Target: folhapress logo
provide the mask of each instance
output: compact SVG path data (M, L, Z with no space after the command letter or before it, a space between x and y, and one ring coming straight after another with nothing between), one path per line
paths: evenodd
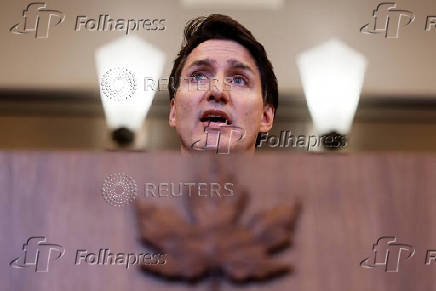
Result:
M61 245L47 243L46 237L42 236L38 237L30 237L27 241L23 246L23 253L21 256L14 259L10 262L10 266L14 268L19 268L34 267L35 272L48 272L50 264L55 261L61 258L65 254L65 250Z
M371 19L369 23L360 28L361 33L373 34L384 33L386 38L398 38L399 34L400 28L408 25L414 21L415 17L412 11L396 9L397 5L393 2L385 2L379 4L375 10L373 10L373 14Z
M211 126L211 120L204 128L205 135L204 140L200 139L194 142L191 146L192 149L198 151L216 151L217 154L230 154L230 150L232 145L242 140L245 136L245 129L235 126L229 125L226 119L226 124L218 127L215 126Z
M56 10L46 9L47 6L46 3L38 2L33 2L28 5L23 11L22 15L24 19L23 19L21 23L16 24L10 28L10 32L17 34L21 34L34 33L34 37L37 39L47 38L49 31L50 27L58 25L64 21L65 15L60 11Z
M360 267L374 269L372 268L382 267L387 272L398 272L399 268L400 260L407 260L413 257L415 250L411 245L398 243L396 237L389 237L380 237L377 241L373 246L373 251L370 257L363 260L360 264Z

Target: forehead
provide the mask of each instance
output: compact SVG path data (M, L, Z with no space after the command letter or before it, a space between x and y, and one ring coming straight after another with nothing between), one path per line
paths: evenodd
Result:
M201 43L190 53L186 61L185 66L188 66L194 62L198 60L208 59L213 61L219 65L222 64L229 64L228 61L231 60L236 60L242 63L251 67L254 72L256 72L256 64L254 59L248 49L243 46L237 42L230 40L212 39Z

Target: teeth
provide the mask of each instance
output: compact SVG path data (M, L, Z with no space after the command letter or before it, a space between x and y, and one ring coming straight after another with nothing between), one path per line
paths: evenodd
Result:
M208 115L208 118L213 119L224 120L227 124L227 119L225 117L221 116L214 115L210 115L209 117Z
M230 123L229 120L225 117L221 115L211 115L213 114L205 116L201 119L204 123L204 121L209 121L210 124L210 122L225 123L227 125L231 124Z

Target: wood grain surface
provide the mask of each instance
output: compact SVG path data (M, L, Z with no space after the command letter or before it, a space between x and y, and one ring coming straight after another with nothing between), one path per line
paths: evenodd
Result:
M114 173L123 173L134 178L138 187L138 199L144 199L144 184L152 183L211 182L221 173L233 174L235 194L244 189L250 191L250 204L243 218L248 218L259 210L271 208L281 203L299 198L303 206L296 228L294 246L277 254L277 258L290 263L296 269L293 274L267 282L236 285L225 280L221 282L221 290L280 290L383 291L436 290L436 262L426 266L425 259L427 249L436 249L436 207L436 156L420 154L385 153L337 154L291 154L281 153L261 154L250 157L200 155L194 158L181 157L178 153L68 152L0 152L0 290L103 290L107 291L130 290L210 290L211 282L207 279L195 284L166 281L145 273L135 266L127 269L123 266L74 264L77 249L85 249L96 254L100 248L108 248L113 252L146 252L148 248L140 242L133 204L123 207L113 207L103 200L101 193L105 178ZM52 263L46 273L36 272L31 268L16 269L9 266L9 262L22 254L22 246L30 236L47 236L48 243L61 244L66 250L64 257ZM371 255L373 245L380 236L397 236L398 242L413 245L416 254L409 260L400 260L399 272L386 272L381 268L368 269L360 267L360 262ZM161 207L181 209L182 198L166 197L147 197Z

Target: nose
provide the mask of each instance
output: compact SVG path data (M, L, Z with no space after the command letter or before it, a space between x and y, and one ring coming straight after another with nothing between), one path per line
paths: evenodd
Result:
M224 81L224 78L215 78L213 79L212 79L209 85L209 89L207 93L207 100L209 101L213 101L217 103L227 104L228 103L230 99L229 92Z

